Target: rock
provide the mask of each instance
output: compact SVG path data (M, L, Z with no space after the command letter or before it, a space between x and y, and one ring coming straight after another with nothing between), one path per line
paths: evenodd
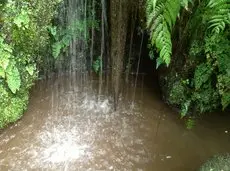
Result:
M207 160L199 169L198 171L230 171L230 154L224 154L222 155L216 155Z

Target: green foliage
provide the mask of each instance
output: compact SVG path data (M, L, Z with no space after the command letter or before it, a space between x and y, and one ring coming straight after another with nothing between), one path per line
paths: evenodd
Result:
M209 84L214 84L214 86L208 86L212 88L216 95L217 93L220 98L221 98L221 102L223 110L230 104L230 100L229 96L230 92L229 86L230 80L230 57L229 59L230 54L229 51L230 41L228 38L229 34L230 35L228 30L227 30L220 34L215 33L215 34L210 35L208 34L205 38L205 39L202 45L200 42L200 46L192 46L190 55L191 54L192 56L197 55L201 57L206 57L205 61L201 64L199 65L195 71L195 75L194 79L196 83L196 88L199 88L199 85L205 83L207 88L208 83ZM215 97L217 97L217 95L214 96L209 98L210 102Z
M28 96L28 91L25 89L22 90L22 89L15 94L13 94L10 92L8 90L4 85L0 84L0 93L1 91L0 98L0 102L1 106L0 111L0 128L2 128L8 124L8 123L17 121L22 115L22 114L27 107L29 95Z
M172 53L172 41L171 34L175 24L178 16L180 16L181 7L186 8L184 9L193 11L193 8L189 9L189 2L194 5L194 4L198 4L198 6L194 6L196 12L191 15L188 25L190 24L191 28L194 29L204 28L204 30L190 30L191 37L196 33L200 31L203 32L210 31L217 34L221 33L225 29L226 25L230 23L230 7L229 0L206 0L202 1L182 0L183 1L177 0L147 0L146 5L146 9L147 27L150 33L150 44L152 45L151 49L155 46L159 52L159 56L157 60L157 68L164 63L168 66L170 64Z
M151 45L156 47L159 51L159 58L157 61L157 67L163 63L166 63L167 67L170 64L172 49L171 34L173 27L175 24L178 13L179 13L181 4L180 5L180 0L147 0L146 5L147 27L149 29L150 33L151 41Z
M219 109L225 110L230 104L230 54L229 50L230 44L230 34L229 30L230 16L230 0L206 0L200 1L196 0L190 1L185 0L180 1L164 0L147 0L146 7L147 23L147 27L150 32L150 51L153 55L156 47L159 56L156 60L157 68L164 63L168 66L173 56L173 66L169 68L164 81L163 91L166 98L169 103L181 108L180 114L182 118L189 115L198 115L202 113L213 111ZM172 48L175 42L175 48ZM171 49L174 49L173 54Z
M99 73L100 70L102 66L101 67L102 62L102 58L99 56L93 63L93 70L97 73Z
M188 99L185 100L187 101L180 103L182 104L181 109L181 114L180 112L181 118L182 118L186 116L188 114L191 103L191 101L188 97ZM189 122L188 125L190 125Z
M204 84L200 90L196 91L193 89L192 88L191 95L191 99L193 103L193 107L195 111L193 112L201 113L210 112L216 109L220 106L220 98L218 93L214 86L212 86L210 80Z
M19 89L21 85L21 81L19 72L17 68L12 66L12 65L7 68L6 77L7 78L6 81L8 85L8 86L13 93L15 94L18 89L19 91Z
M230 54L229 50L230 44L230 40L227 38L230 34L228 30L227 30L220 34L207 35L203 41L196 41L194 42L196 45L191 46L190 53L191 57L190 61L195 60L197 63L193 69L193 74L189 69L190 74L183 73L180 74L177 79L179 79L182 77L186 77L183 79L190 80L185 82L172 80L169 87L170 90L169 103L179 105L181 109L181 116L184 117L190 112L198 114L215 110L222 106L223 110L229 106L230 102L230 62ZM198 56L198 59L192 56ZM185 76L181 75L185 74Z
M229 99L230 89L229 85L230 81L230 54L229 49L230 45L230 41L228 38L230 34L229 30L227 29L224 33L220 34L215 34L210 36L208 35L205 40L205 44L204 47L200 47L206 49L205 52L210 59L213 60L213 65L212 65L214 77L216 81L215 82L216 91L217 91L221 98L221 102L223 110L230 104L230 97Z
M174 80L173 79L174 84L173 82L171 89L169 90L171 90L169 95L169 99L170 103L174 104L178 104L182 103L187 99L186 94L186 90L184 85L183 85L181 80L178 81Z
M203 63L198 66L197 67L195 70L194 78L195 88L197 90L199 90L203 84L207 82L210 78L212 73L212 69L211 66L206 63Z
M16 16L14 18L13 23L16 24L17 27L19 28L23 27L27 29L28 29L30 20L28 11L25 11L25 9L21 9L20 13Z
M87 42L89 38L89 33L84 31L86 30L84 29L89 30L92 26L96 29L98 29L98 24L96 21L92 21L88 19L84 19L86 20L80 20L72 21L67 27L63 28L55 26L52 26L48 27L48 29L54 41L52 43L52 56L56 59L57 59L62 51L68 47L73 39L77 39L79 41Z
M224 75L220 75L218 76L218 80L217 87L219 91L219 93L221 96L221 102L223 110L229 105L230 105L230 85L229 87L230 83L230 74L226 74Z
M218 34L223 31L224 31L226 24L229 24L230 22L230 5L229 0L209 0L207 5L206 7L206 11L204 16L204 20L206 20L208 24L207 26L213 33L217 33Z
M212 171L210 170L215 171L229 171L230 169L230 156L229 154L225 154L223 155L216 155L211 158L202 165L199 169L199 171Z
M6 1L0 5L0 30L1 28L0 37L0 108L0 128L1 128L11 122L13 122L20 118L27 107L29 95L29 90L38 76L38 67L42 64L49 40L49 36L47 28L50 23L55 11L54 10L59 0L52 1L42 0L26 1L28 0L16 0L14 1Z
M194 119L190 117L190 119L189 117L186 121L186 128L188 129L192 129L195 125L195 119Z
M21 80L20 75L18 69L15 64L16 63L12 54L12 48L8 45L4 43L4 40L1 36L0 38L0 55L1 53L0 62L0 77L1 77L6 80L7 84L11 91L15 94L17 90L19 90L21 84Z

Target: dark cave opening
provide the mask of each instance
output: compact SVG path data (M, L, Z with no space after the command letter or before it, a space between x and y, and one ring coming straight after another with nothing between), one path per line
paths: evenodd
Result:
M134 62L132 66L131 74L132 74L136 75L138 68L138 61L140 56L139 70L138 73L139 77L144 76L144 83L146 87L146 88L150 89L153 94L159 96L157 97L161 98L161 90L159 82L159 72L157 68L156 70L156 61L155 59L151 59L149 55L148 42L149 44L149 36L147 32L145 31L139 31L138 27L135 27L133 47L134 57ZM141 48L142 35L143 37L142 47Z

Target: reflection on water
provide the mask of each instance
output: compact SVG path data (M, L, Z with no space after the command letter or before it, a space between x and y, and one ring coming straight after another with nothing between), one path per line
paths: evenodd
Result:
M112 98L104 93L98 97L96 82L84 84L78 83L75 79L66 76L39 82L34 88L31 97L29 108L22 119L14 125L2 131L0 135L0 171L9 170L15 171L28 170L66 170L70 171L81 170L123 170L176 171L180 170L191 171L197 169L201 163L213 154L226 152L230 151L228 130L230 130L226 118L215 115L211 117L212 119L202 121L192 130L186 130L181 120L162 102L158 96L154 96L153 89L146 86L140 80L136 89L131 83L124 87L124 91L123 95L120 99L120 108L115 113L113 110ZM133 101L133 94L136 90L135 101Z

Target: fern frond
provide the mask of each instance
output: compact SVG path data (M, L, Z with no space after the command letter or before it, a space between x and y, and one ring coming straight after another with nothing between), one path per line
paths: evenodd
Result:
M162 62L162 61L168 66L170 63L172 51L171 32L175 23L180 10L181 4L180 0L147 0L147 7L146 11L147 19L147 27L150 32L151 41L151 45L156 47L159 51L159 58L162 60L157 60Z
M208 27L207 28L213 32L218 34L218 33L222 32L225 28L226 24L230 22L230 17L229 19L230 11L230 0L209 0L209 1L206 7L206 14L204 17L204 18L207 22L208 23Z
M181 0L181 6L187 10L188 10L188 4L191 3L193 4L193 0Z
M164 4L162 3L158 4L155 8L152 8L146 11L148 12L146 13L148 17L147 18L147 28L153 27L152 26L154 22L157 23L159 22L155 21L163 12L164 8Z

